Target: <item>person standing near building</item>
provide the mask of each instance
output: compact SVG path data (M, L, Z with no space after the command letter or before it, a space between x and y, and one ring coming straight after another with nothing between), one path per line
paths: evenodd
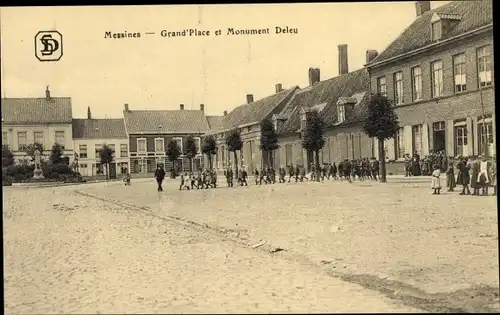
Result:
M165 172L162 167L161 165L158 165L154 175L158 185L157 190L159 192L163 191L162 184L163 181L165 177Z
M468 164L467 157L463 157L459 156L459 161L456 166L458 170L457 181L457 185L462 185L463 189L460 195L471 195L471 193L469 187L470 178L469 173L470 165Z
M478 157L473 156L472 158L471 165L471 171L470 184L473 191L472 195L477 196L479 196L480 183L479 182L480 164L477 158Z
M241 171L241 180L240 185L243 186L248 186L247 180L248 176L248 174L245 168L244 167Z
M409 154L405 154L404 161L405 173L405 177L408 177L412 175L411 166L412 161Z
M453 162L450 162L447 170L446 171L446 182L448 189L449 192L453 192L453 191L456 186L455 178L454 173L454 167Z
M291 180L294 176L294 167L292 163L290 166L288 166L289 177L288 182L289 184Z
M441 187L440 180L441 171L440 170L440 166L436 164L433 168L434 169L432 175L432 184L433 194L440 194Z

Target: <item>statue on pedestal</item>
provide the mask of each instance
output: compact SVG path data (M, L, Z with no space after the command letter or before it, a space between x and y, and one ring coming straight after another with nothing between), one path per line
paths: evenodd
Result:
M44 178L43 173L41 169L41 159L40 161L41 152L38 150L36 150L35 153L35 167L33 179L42 179Z

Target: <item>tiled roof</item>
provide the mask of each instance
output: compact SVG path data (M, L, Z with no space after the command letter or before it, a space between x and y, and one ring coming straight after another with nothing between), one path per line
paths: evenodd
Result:
M2 98L1 103L1 111L2 123L13 124L35 124L58 123L72 123L72 111L71 98L67 97L54 97L49 100L45 98Z
M370 62L370 64L377 63L426 46L432 43L431 32L431 20L434 13L444 17L451 16L455 18L460 15L460 21L446 35L444 39L460 35L489 24L493 23L493 15L492 0L478 0L476 1L454 1L433 10L428 11L418 18L408 27L379 55Z
M366 69L360 69L316 84L300 90L296 92L289 104L292 109L285 115L289 118L277 132L281 135L286 135L295 133L300 127L300 108L323 108L320 112L321 117L323 118L328 127L335 125L337 120L337 102L340 97L356 97L355 93L364 93L369 97L369 75ZM341 124L355 123L364 119L367 113L367 103L363 101L355 106L352 117Z
M127 111L123 111L126 129L128 134L155 133L163 134L172 133L180 134L197 133L204 133L210 130L208 122L203 111L199 110L131 110Z
M237 107L225 116L223 116L222 123L222 127L217 130L222 130L234 128L234 127L256 122L260 122L268 116L277 107L287 101L289 96L298 88L296 87L291 88L258 100L249 104L245 104Z
M223 116L206 116L207 122L208 120L209 128L212 130L218 130L222 128L223 128L222 119L223 121Z
M73 119L73 138L78 139L120 139L127 138L127 136L123 119Z

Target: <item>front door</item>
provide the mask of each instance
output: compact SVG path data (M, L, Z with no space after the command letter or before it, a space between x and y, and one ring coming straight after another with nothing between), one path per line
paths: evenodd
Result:
M116 169L116 163L110 163L108 164L109 170L109 178L111 179L115 179L117 178Z

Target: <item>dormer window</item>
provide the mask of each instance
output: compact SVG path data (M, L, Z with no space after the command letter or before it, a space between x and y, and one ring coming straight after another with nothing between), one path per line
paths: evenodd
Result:
M441 39L442 37L442 25L441 20L434 22L431 24L432 36L432 41L437 41Z
M345 108L344 104L340 104L339 106L338 104L338 122L340 123L344 121L345 121Z

